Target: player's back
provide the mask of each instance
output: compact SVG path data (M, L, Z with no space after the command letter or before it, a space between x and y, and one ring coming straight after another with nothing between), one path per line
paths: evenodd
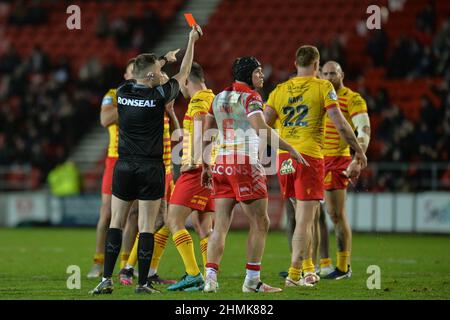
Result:
M179 88L176 80L170 79L166 84L152 88L136 83L134 80L128 81L117 89L119 122L119 156L124 157L145 158L162 159L163 155L163 136L165 104L175 98Z
M276 87L271 93L266 104L273 109L277 114L280 125L279 129L280 136L302 153L312 157L323 158L322 151L324 140L324 125L326 109L337 106L337 97L332 85L329 81L316 78L312 77L294 77Z
M221 145L219 152L220 155L226 155L236 153L247 155L254 159L258 158L259 139L257 134L252 128L248 118L253 112L262 112L262 100L259 94L246 85L238 83L233 83L233 85L220 92L214 99L212 105L212 111L216 119L219 132L219 137Z
M195 158L194 152L195 150L194 141L194 129L195 125L194 118L198 115L207 114L215 96L212 90L208 89L204 89L206 90L201 90L195 93L190 100L186 113L183 120L183 147L182 164L187 168L191 168L200 166L202 162Z

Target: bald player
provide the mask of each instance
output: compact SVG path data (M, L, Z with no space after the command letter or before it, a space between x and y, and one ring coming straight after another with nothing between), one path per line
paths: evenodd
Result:
M325 122L325 139L323 151L325 164L325 177L324 181L325 199L327 210L334 224L337 244L337 261L335 270L323 279L343 279L351 277L352 272L350 266L350 262L352 239L352 233L346 213L345 207L346 191L349 181L355 183L359 175L362 168L358 162L350 156L350 147L340 136L329 116L327 116ZM322 67L322 78L331 82L337 94L339 103L339 107L346 120L350 123L352 129L357 131L357 140L362 150L366 153L370 139L370 123L366 103L364 99L357 93L344 86L343 82L344 74L340 65L334 61L329 61ZM331 265L331 258L329 261Z
M325 115L328 115L338 130L338 134L355 149L355 157L363 168L367 165L367 159L350 126L343 116L338 106L338 99L332 84L328 81L317 78L320 62L320 54L315 46L302 46L296 51L295 64L298 75L279 85L271 92L264 112L268 125L273 125L278 118L280 122L280 136L294 145L296 149L308 162L310 166L301 166L283 153L278 154L279 170L278 175L284 198L296 197L296 211L295 216L296 224L292 240L292 251L291 264L285 286L314 286L321 278L315 273L315 269L312 259L312 232L314 219L319 206L319 201L323 199L324 160L323 156Z

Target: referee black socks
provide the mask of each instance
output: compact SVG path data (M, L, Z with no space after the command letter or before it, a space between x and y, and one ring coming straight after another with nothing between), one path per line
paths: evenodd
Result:
M104 271L103 278L111 278L113 273L114 267L121 249L122 237L122 230L114 228L109 228L106 235L105 250Z
M138 272L139 276L138 281L139 285L145 285L147 282L148 274L153 253L154 243L154 237L153 233L140 233L138 243Z

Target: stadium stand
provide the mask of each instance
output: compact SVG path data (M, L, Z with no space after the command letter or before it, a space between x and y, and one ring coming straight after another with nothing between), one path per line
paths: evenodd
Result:
M346 85L362 93L367 100L373 128L373 137L368 154L371 165L364 173L358 187L367 190L404 190L403 180L413 181L406 191L417 191L432 188L448 189L449 168L435 163L449 162L450 110L450 2L443 0L429 1L413 0L403 1L385 0L376 2L389 9L389 15L383 10L383 29L370 31L365 28L366 10L371 1L363 0L308 1L304 0L222 0L204 27L205 35L196 50L196 60L204 66L209 86L216 92L231 81L230 66L236 57L242 55L256 55L264 65L266 77L265 98L275 85L293 74L293 53L300 44L310 43L319 46L323 61L331 59L341 62L346 73ZM182 0L159 0L155 1L104 2L90 1L81 2L83 27L87 32L67 31L65 24L67 3L58 1L40 2L17 1L12 4L0 3L0 33L4 40L0 50L0 181L8 181L0 189L14 189L15 185L32 189L41 186L51 168L65 159L82 135L98 122L99 101L106 89L120 83L122 63L139 52L150 50L172 18L182 7ZM86 179L94 183L99 178L94 174L86 173ZM379 162L388 163L392 169L382 171ZM180 99L177 103L182 111L185 103ZM430 182L430 171L438 182ZM90 184L94 192L99 182Z

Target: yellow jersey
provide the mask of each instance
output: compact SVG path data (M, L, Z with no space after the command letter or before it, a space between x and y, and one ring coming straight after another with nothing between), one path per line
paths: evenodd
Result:
M170 126L170 119L166 113L164 115L164 122L163 143L163 160L165 167L165 173L167 174L171 173L171 147Z
M310 77L294 77L283 83L278 85L271 93L266 104L276 112L279 121L278 126L280 137L297 149L300 153L317 158L323 158L322 152L324 141L324 126L326 109L338 107L338 98L331 82L313 77Z
M207 114L213 100L215 96L211 89L207 89L198 91L190 100L186 113L183 120L183 143L182 166L182 171L193 170L191 169L198 168L201 164L201 159L194 159L194 147L199 148L200 151L201 146L194 146L193 142L194 138L193 134L194 132L194 120L195 116L203 114Z
M337 91L339 102L339 106L342 113L351 126L354 131L355 128L351 119L354 116L361 113L367 113L367 106L365 100L357 93L346 87L343 87ZM327 114L325 122L325 139L323 152L325 156L350 156L350 150L349 146L339 135L332 121Z
M107 156L109 157L118 158L118 145L119 133L119 129L117 124L112 124L107 127L109 134L109 140L108 151ZM110 89L103 98L102 103L102 108L108 105L112 105L117 108L117 89Z

